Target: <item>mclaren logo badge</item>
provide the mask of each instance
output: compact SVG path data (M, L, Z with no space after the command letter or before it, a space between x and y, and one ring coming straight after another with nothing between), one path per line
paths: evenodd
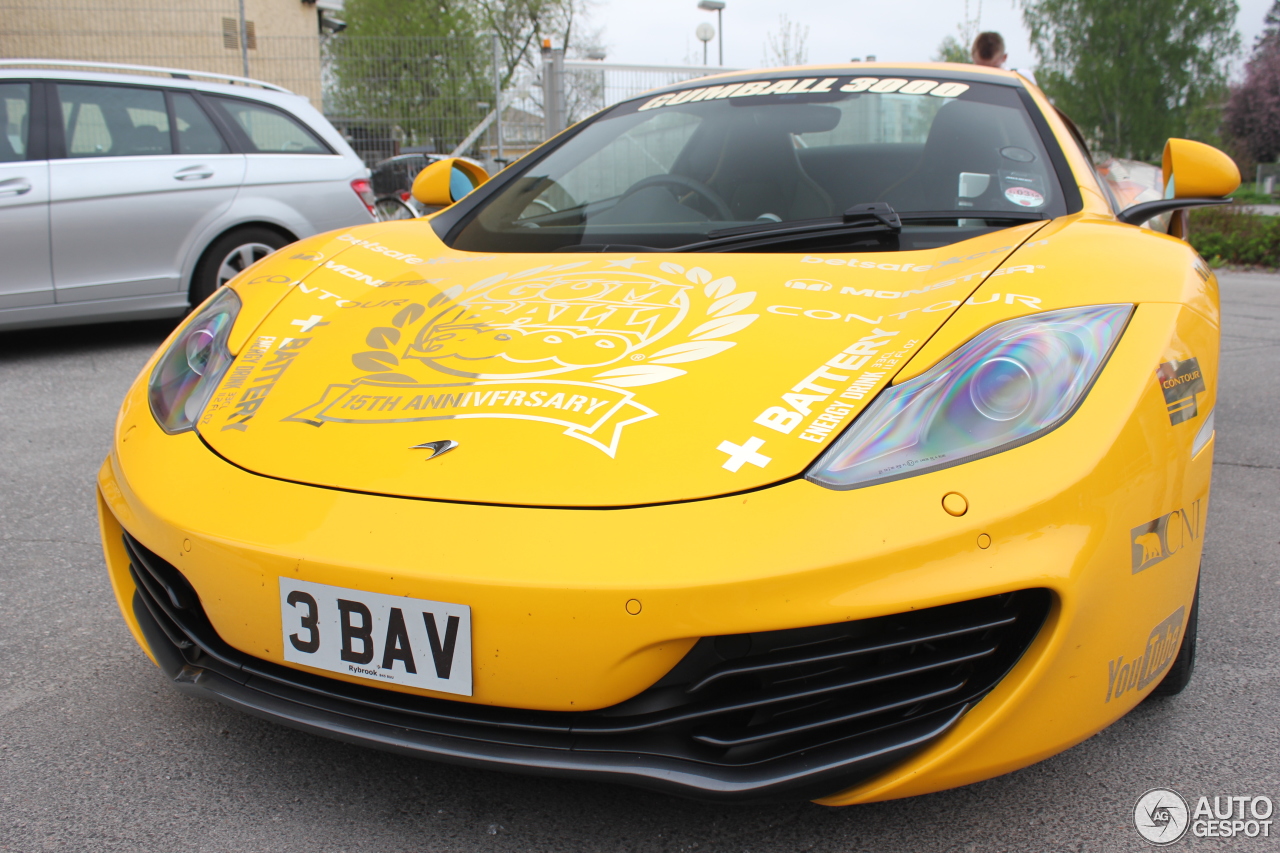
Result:
M439 440L416 445L410 448L415 450L422 449L430 451L426 459L429 460L448 452L458 447L458 442L451 440Z

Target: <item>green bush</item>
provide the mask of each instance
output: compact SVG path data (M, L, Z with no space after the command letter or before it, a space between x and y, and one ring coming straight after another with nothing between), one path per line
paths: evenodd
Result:
M1280 217L1250 214L1233 205L1192 211L1190 222L1190 244L1204 257L1215 265L1230 264L1280 267Z

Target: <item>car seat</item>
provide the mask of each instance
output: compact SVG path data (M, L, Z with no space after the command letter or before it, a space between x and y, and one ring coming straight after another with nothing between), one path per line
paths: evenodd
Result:
M726 201L736 219L753 220L765 214L772 214L784 221L825 217L836 214L831 198L804 170L797 156L792 131L805 132L810 129L794 124L792 112L785 105L740 109L741 117L727 127L719 157L706 183Z
M931 127L919 163L909 175L883 192L878 200L887 202L898 211L948 211L957 209L959 179L962 172L983 174L992 176L984 193L970 200L976 209L1002 209L1009 206L999 202L1000 149L1015 143L1006 126L1009 110L1003 107L977 102L952 101L938 110Z
M119 140L121 150L117 152L113 149L113 153L118 153L124 155L140 155L167 154L171 153L169 135L153 125L143 125L130 129L126 138Z

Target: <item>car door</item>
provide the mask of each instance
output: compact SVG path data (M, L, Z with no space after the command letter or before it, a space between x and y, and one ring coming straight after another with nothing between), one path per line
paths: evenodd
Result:
M49 163L44 154L45 138L40 84L28 81L0 80L0 310L49 304L53 299L48 211L49 193Z
M111 85L76 81L56 83L56 102L62 116L54 131L61 131L62 157L50 162L52 262L56 301L61 303L177 292L183 288L182 271L196 235L230 205L244 177L244 155L234 152L190 93L142 86Z

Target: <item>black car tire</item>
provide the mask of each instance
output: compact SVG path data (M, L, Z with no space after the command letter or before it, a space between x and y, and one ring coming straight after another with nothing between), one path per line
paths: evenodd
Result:
M417 214L411 206L397 196L391 195L379 198L375 203L375 215L380 222L389 221L407 220L416 218Z
M190 300L192 307L199 305L219 288L250 264L287 245L290 241L279 233L263 227L245 227L226 233L208 247L195 269L190 288Z
M1196 589L1182 642L1177 655L1168 672L1152 692L1151 696L1171 696L1181 693L1190 682L1194 669L1198 628L1198 612L1200 597L1200 584L1198 578Z

